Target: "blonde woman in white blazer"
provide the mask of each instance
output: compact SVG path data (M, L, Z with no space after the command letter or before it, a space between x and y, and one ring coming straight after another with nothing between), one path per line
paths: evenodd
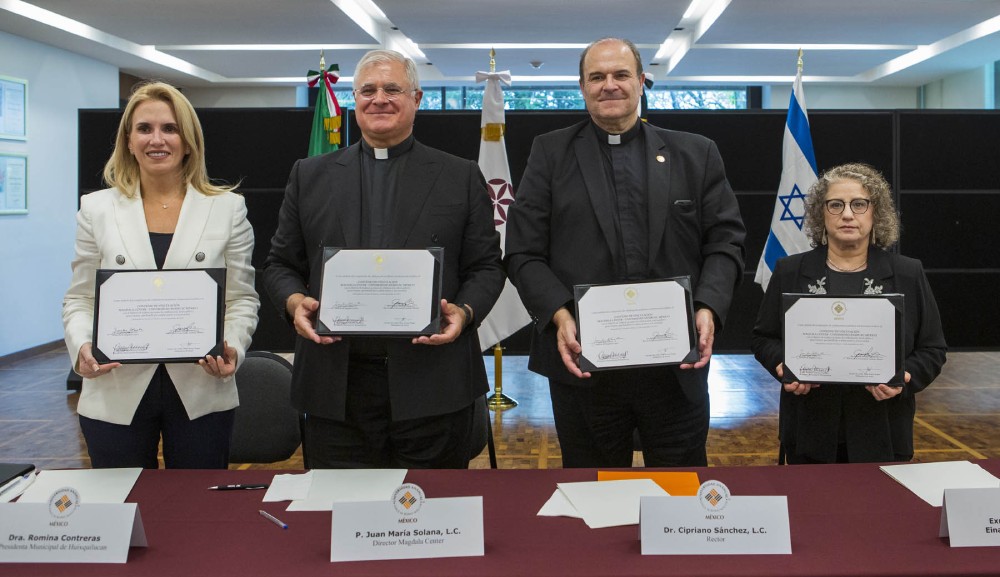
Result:
M209 182L205 168L203 132L192 105L178 90L164 83L148 83L137 88L127 104L117 134L114 152L105 167L104 179L111 187L81 197L71 284L64 298L63 315L66 343L75 371L83 377L83 387L77 409L93 467L158 467L157 452L162 435L164 463L169 468L226 468L235 409L239 400L233 374L243 358L257 323L258 297L254 289L254 269L250 262L254 240L243 197ZM226 283L223 355L206 357L195 364L99 364L91 352L96 269L153 269L226 268Z

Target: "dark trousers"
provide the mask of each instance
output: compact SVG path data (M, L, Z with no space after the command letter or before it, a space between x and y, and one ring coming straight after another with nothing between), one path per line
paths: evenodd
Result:
M191 421L165 368L161 363L149 384L130 425L120 425L79 416L79 420L93 468L140 467L150 469L158 468L157 454L161 435L163 442L163 457L166 468L195 469L224 469L228 467L229 448L236 409L208 414Z
M473 404L454 413L406 420L392 420L386 366L352 361L348 373L346 420L342 421L307 415L304 430L304 459L310 469L340 468L467 468L471 456Z
M707 466L706 443L709 426L709 402L707 392L702 402L692 402L686 397L672 372L657 368L639 368L595 373L590 387L549 380L550 390L556 427L561 449L563 468L631 467L635 429L639 432L645 467Z

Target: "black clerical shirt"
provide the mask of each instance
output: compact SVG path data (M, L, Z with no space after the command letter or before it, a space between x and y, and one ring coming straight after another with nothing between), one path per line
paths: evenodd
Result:
M401 188L399 180L405 169L406 162L414 142L413 134L396 146L386 149L377 149L370 146L362 139L361 185L362 191L361 230L362 248L394 248L388 246L394 221L394 208ZM350 337L350 353L353 358L368 358L383 357L387 354L387 339L382 337Z
M386 149L377 149L370 146L363 139L361 143L362 149L361 177L362 187L362 216L361 229L364 248L387 248L393 224L393 212L399 187L399 179L405 168L408 152L412 149L414 138L412 133L408 138L396 146Z
M613 194L612 203L617 240L616 273L619 280L640 280L648 278L649 247L648 232L648 197L646 172L645 144L640 120L631 129L619 135L610 134L592 123L593 130L600 144L605 174L609 187Z

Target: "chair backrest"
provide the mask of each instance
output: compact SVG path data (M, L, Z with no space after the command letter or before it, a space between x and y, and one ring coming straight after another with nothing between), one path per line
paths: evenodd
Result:
M299 414L291 405L290 395L291 377L291 364L279 355L263 351L252 351L247 353L235 376L240 402L235 414L235 422L231 442L230 463L270 463L285 460L292 456L300 444Z

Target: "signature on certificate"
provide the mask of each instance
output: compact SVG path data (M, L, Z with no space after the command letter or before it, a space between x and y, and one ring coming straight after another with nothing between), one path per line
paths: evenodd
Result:
M818 351L801 351L793 358L804 359L819 359L825 357L825 353Z
M800 376L810 375L811 376L822 376L829 375L831 371L831 367L829 366L809 365L801 366L798 372Z
M148 351L150 344L146 343L139 344L135 343L116 343L113 348L114 354L119 354L140 353Z
M166 334L174 335L185 334L201 334L205 331L194 322L184 325L174 325Z
M628 359L628 351L602 351L598 354L598 358L603 361L626 360Z
M874 349L874 347L870 347L866 350L860 350L860 348L846 358L856 360L860 359L879 360L884 360L884 355Z
M642 340L644 342L652 342L667 341L676 340L671 330L667 328L667 330L660 332L654 333Z
M112 330L109 334L109 336L134 336L142 333L143 332L142 328L136 327L129 328L116 328Z

